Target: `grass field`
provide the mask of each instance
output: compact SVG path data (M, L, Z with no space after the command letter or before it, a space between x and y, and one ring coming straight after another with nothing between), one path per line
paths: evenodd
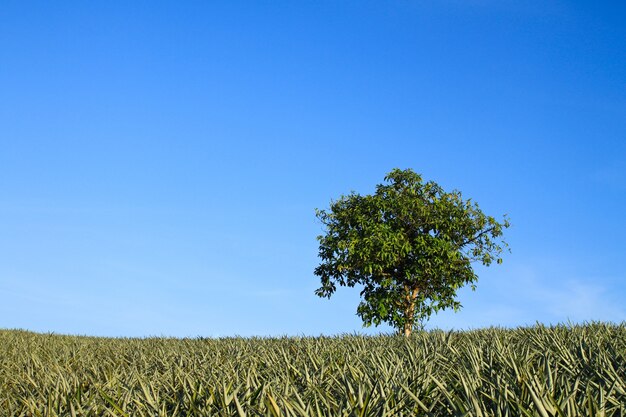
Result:
M537 326L513 329L494 328L470 331L443 331L417 332L409 340L396 336L366 336L192 339L154 338L137 339L84 337L34 333L18 330L0 330L0 416L396 416L430 415L503 416L626 416L626 323L616 324L592 322L584 325Z

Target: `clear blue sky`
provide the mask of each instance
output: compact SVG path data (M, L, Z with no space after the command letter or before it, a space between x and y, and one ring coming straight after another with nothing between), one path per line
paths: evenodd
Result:
M36 2L4 1L0 6L0 326L44 332L117 336L317 335L350 332L390 332L388 326L363 330L355 313L359 291L341 288L331 300L316 298L317 235L323 231L313 212L350 190L369 194L391 168L410 168L448 189L459 189L492 216L508 213L513 226L506 232L512 251L500 266L479 269L478 290L463 289L458 294L464 310L435 315L426 328L457 329L598 320L626 321L626 24L626 11L622 2L459 1L405 1L215 2Z

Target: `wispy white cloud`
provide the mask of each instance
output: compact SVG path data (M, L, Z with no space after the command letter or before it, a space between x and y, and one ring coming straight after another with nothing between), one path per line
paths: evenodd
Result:
M606 321L619 321L626 320L626 310L623 306L612 299L610 290L602 279L571 279L563 280L558 283L543 283L537 280L531 281L525 293L529 299L542 306L543 311L560 321L570 320L575 321L601 320Z
M570 321L579 323L597 320L619 322L626 320L626 309L620 299L623 295L621 287L617 290L611 285L617 280L603 277L581 277L565 278L555 277L548 272L532 266L518 266L503 274L490 274L480 281L475 293L466 289L459 291L459 300L463 305L463 309L457 313L446 311L432 317L427 327L432 328L458 329L479 328L494 326L512 327L532 325L538 322L546 324L566 323Z

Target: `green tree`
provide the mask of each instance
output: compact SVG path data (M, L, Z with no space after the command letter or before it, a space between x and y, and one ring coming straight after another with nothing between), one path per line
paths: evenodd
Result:
M318 236L321 264L315 268L315 274L321 278L321 287L315 291L318 296L330 298L338 286L362 285L361 298L357 311L366 326L388 323L407 337L414 328L423 329L424 323L432 313L451 307L457 312L462 306L455 298L457 289L470 282L473 291L478 278L472 267L474 261L489 266L494 261L502 263L500 255L508 246L502 238L503 229L510 225L505 214L501 223L493 217L485 215L471 199L463 200L460 191L445 192L436 182L423 182L422 177L411 170L394 169L385 178L386 184L378 184L373 195L360 195L354 192L331 203L329 210L316 210L317 217L325 227L325 234Z

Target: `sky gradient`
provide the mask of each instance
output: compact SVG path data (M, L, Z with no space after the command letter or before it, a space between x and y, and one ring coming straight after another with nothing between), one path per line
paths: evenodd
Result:
M0 6L0 296L0 328L21 328L35 331L110 336L261 336L391 332L387 326L363 329L357 316L358 290L340 288L329 301L313 295L320 282L312 273L318 262L316 236L324 232L313 211L348 192L371 193L391 168L410 168L450 190L457 189L494 217L507 213L513 226L504 233L512 251L501 265L478 269L477 290L459 290L463 310L434 315L425 328L460 329L604 320L626 321L626 217L626 10L619 2L451 1L436 2L407 1L287 2L3 2Z

